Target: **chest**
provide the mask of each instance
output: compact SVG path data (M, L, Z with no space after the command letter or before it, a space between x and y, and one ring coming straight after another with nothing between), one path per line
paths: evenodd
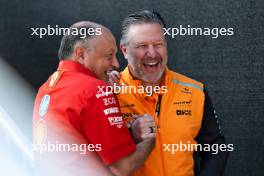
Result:
M203 94L199 94L194 90L187 87L177 87L169 90L168 93L161 95L159 102L158 95L154 96L144 97L137 94L122 94L118 96L121 108L122 115L129 128L130 125L134 120L133 116L136 115L148 114L152 116L155 120L156 124L159 128L161 133L167 136L175 136L174 138L178 136L187 136L191 138L195 138L198 133L201 126L203 113L203 107L204 99Z

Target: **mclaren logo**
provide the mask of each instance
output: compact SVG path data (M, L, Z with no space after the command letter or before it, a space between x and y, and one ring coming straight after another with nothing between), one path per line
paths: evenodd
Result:
M133 104L126 104L124 105L120 105L120 108L128 108L136 106Z
M183 101L175 102L172 104L179 105L191 105L192 101L193 100L188 100L190 101Z
M192 111L190 110L176 110L177 117L178 116L191 116L192 115Z
M191 94L193 93L189 90L189 88L188 87L184 87L181 91L182 93Z

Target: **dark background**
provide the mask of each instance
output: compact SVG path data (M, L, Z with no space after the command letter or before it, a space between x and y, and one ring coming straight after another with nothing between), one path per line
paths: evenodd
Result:
M264 139L263 121L264 85L264 61L263 57L264 49L264 0L222 0L212 1L208 0L178 1L173 0L163 1L137 1L79 0L55 0L51 1L43 0L38 1L34 0L21 1L17 0L0 0L0 55L36 90L56 68L58 63L57 52L60 42L61 36L45 36L41 39L36 36L31 36L31 27L47 27L48 24L53 26L57 24L61 27L68 27L77 21L84 20L91 20L102 24L110 28L119 42L121 20L131 12L144 9L155 9L160 12L169 27L177 27L181 25L196 27L233 27L235 32L233 36L224 36L214 39L208 36L181 36L168 40L169 62L169 68L200 81L206 84L221 121L222 128L228 143L234 143L235 151L231 152L225 174L227 176L235 175L264 176ZM20 125L21 129L25 131L31 127L31 114L29 114L26 125ZM127 64L120 53L118 55L122 68ZM14 117L19 126L20 121Z

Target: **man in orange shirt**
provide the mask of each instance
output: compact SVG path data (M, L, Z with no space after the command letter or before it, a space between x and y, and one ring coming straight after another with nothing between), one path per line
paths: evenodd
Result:
M33 120L34 145L36 165L38 169L36 175L65 175L69 176L94 175L108 175L127 176L141 165L150 153L154 146L155 133L148 133L141 136L144 140L139 143L135 144L123 122L118 101L115 95L111 92L106 91L108 77L107 72L119 66L116 56L117 49L115 39L110 30L103 26L89 21L84 21L73 24L70 28L70 32L63 37L59 51L59 56L60 62L58 68L40 88L36 97L34 109ZM147 131L151 127L155 126L153 120L149 117L140 117L149 123L145 123Z
M217 176L222 175L226 163L227 155L227 151L232 151L232 146L226 146L224 137L220 129L219 123L210 99L202 83L170 70L167 67L168 54L167 53L167 43L164 34L165 22L158 13L145 10L130 15L122 21L122 32L120 48L124 56L128 61L128 65L123 72L119 75L115 72L111 73L112 82L120 81L120 86L126 87L131 86L137 87L131 92L122 92L117 96L119 100L122 113L129 128L133 123L132 132L138 128L133 122L136 115L147 113L154 117L158 133L156 139L156 146L142 167L133 174L137 176L191 176L195 175L208 176ZM132 134L140 141L137 137L138 133ZM142 86L145 92L142 93ZM221 152L218 147L221 147Z

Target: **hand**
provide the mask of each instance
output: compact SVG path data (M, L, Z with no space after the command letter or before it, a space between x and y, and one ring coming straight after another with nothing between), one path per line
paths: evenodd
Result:
M113 87L114 84L119 86L120 85L119 80L121 79L121 75L118 71L114 70L112 71L107 73L109 77L109 82Z
M132 132L133 137L136 143L140 142L143 140L150 139L154 139L156 136L156 131L155 122L153 118L150 115L146 114L145 115L135 116L133 117L136 119L132 124L131 126Z

